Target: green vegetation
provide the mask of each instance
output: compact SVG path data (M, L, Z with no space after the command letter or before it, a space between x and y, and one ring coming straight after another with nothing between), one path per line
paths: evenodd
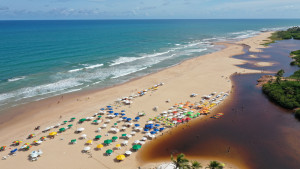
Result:
M289 54L292 56L293 60L291 63L291 65L296 65L300 67L300 50L296 50L298 51L293 51Z
M264 44L264 45L268 46L269 44L273 43L277 40L292 39L292 38L294 39L298 39L299 41L300 37L300 27L293 27L291 28L290 28L285 31L278 31L272 34L272 36L270 38L271 41Z
M275 82L270 82L266 84L263 85L263 92L273 101L283 107L288 109L292 109L299 108L300 106L300 80L300 70L295 72L293 75L288 78L285 78L285 80L281 80L284 72L285 71L281 70L279 71L278 71L276 75L277 77Z
M197 161L192 161L191 164L190 164L188 159L186 159L184 154L182 153L180 154L178 154L176 160L171 153L171 160L176 167L176 169L198 169L202 168L202 165ZM222 169L226 166L224 165L226 164L215 161L211 161L209 165L205 168L214 169Z

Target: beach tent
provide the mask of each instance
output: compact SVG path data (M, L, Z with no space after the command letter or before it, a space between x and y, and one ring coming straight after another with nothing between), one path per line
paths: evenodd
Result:
M119 155L115 158L120 161L121 161L125 159L125 156L123 155Z

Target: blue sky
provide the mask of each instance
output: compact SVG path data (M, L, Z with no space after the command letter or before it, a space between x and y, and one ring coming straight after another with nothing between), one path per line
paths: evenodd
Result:
M300 0L0 0L0 20L19 19L200 19L223 18L300 18Z

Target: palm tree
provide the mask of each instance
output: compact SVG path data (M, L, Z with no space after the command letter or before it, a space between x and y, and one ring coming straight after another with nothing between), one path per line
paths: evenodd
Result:
M184 169L189 168L189 161L186 159L184 154L182 153L178 155L177 156L176 160L173 159L173 155L171 153L171 160L174 164L176 167L176 169Z
M202 168L202 165L197 161L193 161L191 162L192 166L191 164L191 169L198 169Z
M211 161L207 168L212 169L221 169L224 167L221 165L222 164L216 161Z

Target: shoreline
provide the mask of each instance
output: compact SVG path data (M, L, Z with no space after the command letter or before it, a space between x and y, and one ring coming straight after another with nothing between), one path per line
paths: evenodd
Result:
M35 126L40 125L42 130L46 125L54 124L65 119L73 116L77 117L82 116L96 112L99 108L109 104L119 98L149 87L162 82L167 83L156 92L140 98L128 109L135 113L141 111L150 112L155 105L159 106L159 112L167 109L170 105L163 102L167 99L171 98L171 103L190 100L194 101L200 98L191 99L188 94L195 93L202 95L215 91L221 92L230 90L232 85L230 80L228 79L230 75L236 72L245 73L256 73L260 71L246 70L234 66L245 62L231 57L243 53L243 49L238 43L230 44L225 48L219 51L209 54L186 60L176 65L150 74L145 76L136 78L127 82L95 91L91 91L77 92L51 98L31 103L14 108L12 111L21 115L13 117L7 117L7 121L1 124L0 134L3 136L0 140L1 144L7 144L18 138L27 136L31 132ZM266 32L254 37L243 40L238 42L248 44L255 49L264 47L255 43L265 39L269 36L270 32ZM134 156L130 156L131 160L127 160L123 162L128 169L133 165L127 162L134 160ZM150 103L142 106L139 106L146 102ZM183 89L177 92L178 87ZM190 84L186 84L186 82L194 82ZM62 120L58 116L63 116ZM10 133L5 132L9 129ZM202 74L197 73L200 71ZM206 79L210 80L204 81Z

